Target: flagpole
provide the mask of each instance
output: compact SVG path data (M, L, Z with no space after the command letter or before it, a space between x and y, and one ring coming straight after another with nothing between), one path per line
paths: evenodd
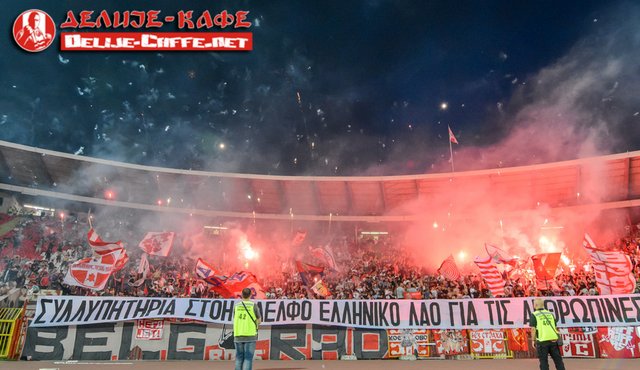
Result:
M450 155L451 168L451 172L455 172L454 167L453 157L452 146L452 141L450 135L448 134L449 139ZM448 133L452 131L451 130L449 126L448 127Z
M449 139L450 153L451 170L451 172L455 172L454 169L453 155L452 150L452 144L450 140Z

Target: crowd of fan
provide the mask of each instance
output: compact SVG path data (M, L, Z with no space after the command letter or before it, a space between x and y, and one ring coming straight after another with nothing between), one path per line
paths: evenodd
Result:
M73 262L91 255L92 251L86 240L88 225L72 218L64 219L46 216L0 214L0 225L13 225L13 229L0 237L0 297L13 289L21 289L23 298L41 290L50 290L66 295L149 296L174 297L219 297L208 285L195 274L196 259L176 252L169 258L150 256L151 273L143 280L137 270L142 251L137 248L128 248L130 259L125 268L113 274L104 290L90 290L64 284L64 276ZM414 298L439 299L486 298L492 295L479 274L464 274L459 280L454 281L414 265L411 258L398 250L398 246L390 240L369 240L349 241L345 238L333 248L338 271L327 269L322 276L316 274L316 279L322 279L333 299L391 299ZM538 290L532 272L519 269L504 271L506 296L515 297L542 295L597 295L598 291L594 275L577 262L575 271L564 270L556 278L556 283L546 289ZM258 276L267 298L323 298L303 283L294 266L293 259L278 261L283 269ZM640 278L640 228L627 228L627 235L611 243L606 248L622 250L631 257L636 278ZM119 220L107 227L126 241L134 237L134 232ZM323 265L303 248L302 257L311 264ZM640 293L640 283L635 291ZM106 241L110 235L104 235Z

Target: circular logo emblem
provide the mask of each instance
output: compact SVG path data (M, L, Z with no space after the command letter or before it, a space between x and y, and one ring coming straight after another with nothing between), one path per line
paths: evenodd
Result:
M24 12L17 17L13 26L13 36L16 43L23 49L29 52L39 52L50 46L55 36L56 29L52 18L46 13L40 10L32 9Z

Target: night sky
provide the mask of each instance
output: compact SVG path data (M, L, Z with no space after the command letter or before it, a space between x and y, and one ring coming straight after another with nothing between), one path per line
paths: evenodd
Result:
M84 1L25 1L5 3L0 19L4 35L0 39L0 139L69 153L156 166L228 172L288 175L394 175L450 171L447 125L451 127L460 144L453 144L456 171L530 164L640 149L640 6L632 2L608 1L235 1ZM184 10L248 10L255 50L248 52L60 52L58 40L45 51L31 55L14 44L10 29L19 13L32 7L48 12L59 25L68 10L161 10L168 13Z

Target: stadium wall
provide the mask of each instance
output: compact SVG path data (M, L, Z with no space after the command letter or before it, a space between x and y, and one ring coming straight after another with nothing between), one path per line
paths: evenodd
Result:
M444 358L467 359L494 358L530 358L535 356L535 350L530 347L530 331L525 329L481 330L394 330L336 327L313 325L286 325L260 328L255 359L268 360L336 360L345 355L353 355L358 359L390 359L413 355L419 358ZM21 358L25 360L98 360L102 361L131 360L231 360L235 359L231 326L167 320L137 320L139 321L76 326L40 327L29 327ZM564 341L562 349L565 357L588 358L640 358L640 330L636 327L586 327L582 328L561 328Z

